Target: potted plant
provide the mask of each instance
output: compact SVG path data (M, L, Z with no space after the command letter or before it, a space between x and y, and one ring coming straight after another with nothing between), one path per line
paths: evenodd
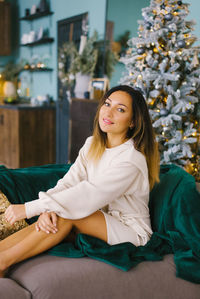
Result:
M105 75L110 79L113 69L114 69L114 65L117 61L116 55L111 51L110 47L108 47L108 43L104 43L104 41L99 41L97 32L95 32L88 40L86 35L82 41L84 41L84 47L82 42L78 52L74 42L69 42L65 43L59 50L58 61L58 75L63 85L64 85L69 89L71 89L75 81L75 85L74 92L76 97L83 98L84 96L84 92L88 90L89 82L92 77L101 77ZM105 70L102 70L103 62L105 58Z
M9 62L5 67L2 72L2 76L5 82L4 81L3 88L3 92L5 97L16 97L17 93L16 92L16 88L18 76L21 71L23 68L21 64L14 64L13 62Z

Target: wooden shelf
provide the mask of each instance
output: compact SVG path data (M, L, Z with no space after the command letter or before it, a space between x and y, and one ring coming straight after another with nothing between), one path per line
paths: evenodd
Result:
M52 43L54 40L54 38L46 37L47 38L43 38L34 42L25 44L21 44L20 46L27 46L29 47L39 45L48 43Z
M18 19L21 20L31 21L35 19L36 19L50 15L54 14L52 13L54 12L47 11L45 12L39 12L34 14L28 15L30 16L25 16L21 18Z
M37 72L44 72L53 71L53 69L51 68L36 68L34 69L31 68L27 69L23 69L22 71Z

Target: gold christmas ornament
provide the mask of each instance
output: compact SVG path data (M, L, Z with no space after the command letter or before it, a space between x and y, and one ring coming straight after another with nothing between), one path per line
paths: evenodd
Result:
M166 95L163 99L163 101L166 105L167 101L167 97Z
M158 49L155 47L153 49L154 54L155 53L159 53Z
M189 161L188 161L184 169L187 170L185 171L191 174L194 172L194 164Z
M149 105L153 106L156 100L155 98L151 99L150 100Z
M168 33L168 38L172 38L171 37L173 33L171 32Z

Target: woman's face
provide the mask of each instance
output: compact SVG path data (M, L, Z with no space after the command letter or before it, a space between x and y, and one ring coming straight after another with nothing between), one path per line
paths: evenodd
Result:
M122 140L122 141L126 139L127 132L129 128L133 126L132 121L132 117L133 113L132 108L132 99L130 95L123 91L118 91L114 92L106 99L104 103L100 109L99 116L99 125L102 131L106 133L108 137L116 137Z

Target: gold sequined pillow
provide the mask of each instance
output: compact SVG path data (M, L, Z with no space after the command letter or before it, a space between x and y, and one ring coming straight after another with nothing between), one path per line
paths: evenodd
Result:
M12 225L8 223L5 219L5 212L8 207L10 204L10 203L5 195L0 191L0 240L2 240L9 236L10 235L20 230L28 225L25 220L21 220Z

